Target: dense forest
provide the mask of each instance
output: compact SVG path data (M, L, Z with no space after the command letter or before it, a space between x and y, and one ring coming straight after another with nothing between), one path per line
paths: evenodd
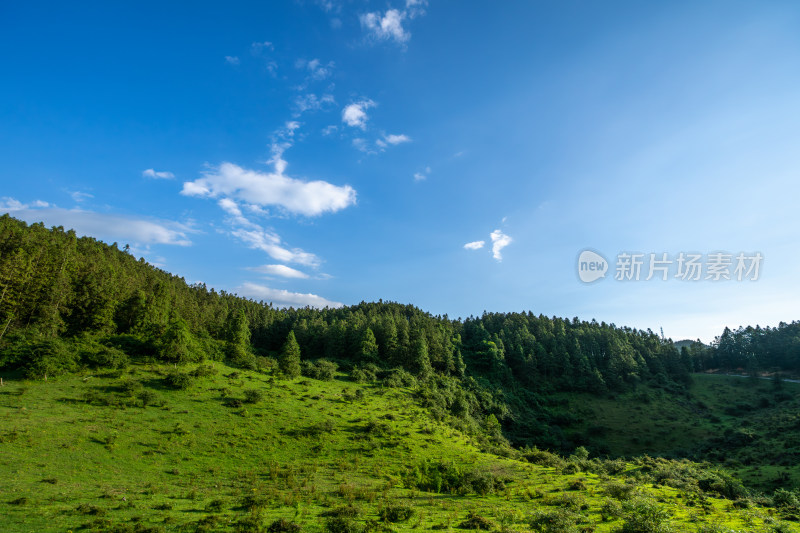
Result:
M283 366L288 353L300 354L303 372L315 371L315 361L326 360L358 376L371 375L417 387L419 396L436 416L464 426L485 425L490 418L500 422L507 437L515 443L568 448L548 408L549 394L565 390L601 394L627 391L642 381L682 387L692 371L714 367L795 367L800 346L800 322L769 329L726 331L711 349L698 343L680 349L655 333L607 324L524 313L489 313L460 320L428 314L413 306L387 302L367 303L336 309L280 309L198 284L189 286L185 280L134 258L127 250L86 237L77 237L74 231L27 224L6 215L0 218L0 368L40 379L85 367L120 367L135 357L179 364L210 359L252 369Z

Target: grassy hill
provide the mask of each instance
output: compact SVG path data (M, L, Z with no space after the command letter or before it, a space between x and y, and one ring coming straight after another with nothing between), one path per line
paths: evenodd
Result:
M602 398L577 394L563 395L562 417L570 423L566 433L575 443L584 444L596 452L629 457L645 454L702 459L723 465L743 480L748 486L767 492L780 488L800 486L800 384L784 381L777 384L769 380L712 374L695 374L688 389L663 388L642 386L631 392Z
M0 393L0 511L3 531L386 531L484 529L503 531L800 531L792 522L792 511L760 507L755 500L719 498L720 487L701 488L690 476L654 477L653 472L690 472L693 464L645 459L626 463L588 459L580 452L567 460L536 449L514 451L498 435L469 436L433 420L408 388L387 386L377 381L360 384L341 374L328 381L305 378L282 380L268 373L237 369L216 362L195 365L135 364L124 370L81 373L31 382L6 373Z

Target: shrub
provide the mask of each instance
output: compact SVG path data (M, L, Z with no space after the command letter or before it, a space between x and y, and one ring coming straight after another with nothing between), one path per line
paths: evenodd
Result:
M26 341L20 344L16 344L10 348L16 358L23 362L25 374L27 378L45 378L73 372L78 369L78 354L65 342L58 338L50 339Z
M261 402L265 397L263 392L259 390L254 389L244 390L244 403L248 403L253 404Z
M481 530L492 530L495 526L494 522L478 514L473 511L469 511L467 517L458 527L462 529Z
M343 517L333 517L328 520L325 525L326 529L329 533L362 533L362 528L351 519Z
M190 374L181 372L176 370L171 370L164 379L166 385L172 388L183 390L187 389L193 384L193 378Z
M397 504L395 505L391 505L384 507L379 510L379 517L382 521L395 522L407 521L414 514L414 510L409 506L401 504Z
M319 359L316 363L309 361L303 361L301 365L301 372L303 376L325 381L330 381L334 379L338 368L337 364L324 359Z
M219 499L214 499L206 504L205 509L208 512L219 512L223 510L226 504L225 500Z
M217 374L217 370L214 366L206 364L207 365L202 365L198 366L195 370L190 373L194 377L199 378L212 376Z
M672 531L668 523L669 515L668 511L653 500L649 498L640 497L630 501L623 503L623 514L625 522L621 530L622 533L666 533Z
M296 533L300 531L302 527L298 524L284 519L279 519L274 521L268 526L267 531L270 533Z
M630 483L611 482L605 485L604 490L607 495L618 500L627 500L631 498L637 490L637 485Z
M623 511L622 506L617 500L611 499L606 499L600 510L601 519L604 521L609 521L617 518L623 515Z
M797 508L800 503L795 493L781 488L779 488L774 492L773 497L773 502L776 507Z
M360 367L356 367L351 374L351 378L357 383L368 383L376 380L377 378L376 373L368 369Z
M387 377L383 379L382 384L387 387L412 387L416 386L417 382L416 378L412 374L401 368L396 368L391 371Z
M238 408L242 407L244 403L241 399L233 397L226 397L223 402L225 406L233 408Z
M160 405L159 396L155 392L148 390L142 390L136 394L136 398L141 402L143 408L149 405Z
M540 450L535 447L523 450L523 456L528 462L543 466L553 467L559 469L564 465L565 461L561 457L546 450Z
M563 509L535 511L530 519L530 524L533 531L544 533L580 533L576 524L580 518L580 515L569 510Z
M84 363L93 368L108 368L117 369L126 368L129 362L128 355L121 350L112 346L106 346L94 341L90 342L85 342L80 344L79 353Z

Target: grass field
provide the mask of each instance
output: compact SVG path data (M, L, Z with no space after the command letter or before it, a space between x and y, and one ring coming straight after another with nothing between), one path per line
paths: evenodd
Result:
M267 374L233 369L218 363L179 368L155 365L135 365L124 371L81 374L47 381L22 381L6 374L0 400L0 531L96 531L358 531L482 529L510 531L682 531L800 531L796 525L780 521L775 510L752 506L748 508L683 489L633 482L637 468L629 464L613 475L587 471L579 460L550 467L488 453L486 439L468 436L432 420L416 403L411 390L353 383L341 375L333 381L275 379ZM693 439L709 438L721 423L709 422L697 404L701 400L714 411L717 383L749 394L748 401L758 399L760 392L714 377L695 379L695 398L664 412L655 423L635 427L637 410L626 411L619 400L596 404L593 408L606 414L596 424L625 424L643 440L635 445L645 452L649 440L668 439L669 446L685 446ZM698 424L690 435L671 435L676 427L661 421L699 409ZM608 447L631 442L608 436ZM641 529L653 523L662 529Z
M600 398L583 395L563 395L569 406L564 411L579 420L567 432L577 443L592 442L596 451L617 456L633 456L649 454L706 459L725 466L752 487L770 493L776 488L800 487L800 384L783 382L778 389L772 381L711 374L695 374L686 394L667 389L639 387L636 391L612 397Z

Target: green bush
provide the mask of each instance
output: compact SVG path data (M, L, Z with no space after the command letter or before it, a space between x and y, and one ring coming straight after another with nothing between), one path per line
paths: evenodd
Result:
M394 505L389 505L380 509L378 513L380 520L394 523L408 520L414 514L414 510L409 506L401 504L396 504Z
M669 518L669 514L667 510L652 499L641 497L623 503L623 512L624 522L621 533L667 533L672 531L668 522Z
M265 396L263 392L259 390L253 389L249 389L244 391L244 403L248 403L253 404L261 402Z
M123 351L112 346L106 346L93 341L92 343L81 343L80 356L84 363L93 368L108 368L117 369L126 368L129 362L128 355Z
M194 371L190 372L192 376L197 378L208 377L213 376L217 374L217 370L214 366L207 364L198 366Z
M14 360L20 362L27 378L43 378L56 376L76 371L78 367L78 355L71 345L58 338L46 339L35 338L31 339L22 339L5 350L9 352L6 356L8 360Z
M274 520L268 527L267 530L270 533L296 533L300 531L301 527L300 525L285 519Z
M315 362L307 361L303 361L301 364L301 373L303 376L324 381L332 381L335 377L339 366L335 363L324 359L320 359Z
M390 387L394 388L401 387L412 387L416 386L417 382L416 378L412 374L401 368L396 368L391 371L387 377L383 379L382 384L386 387Z
M181 372L177 370L173 370L168 373L164 379L165 384L170 387L175 389L184 390L190 388L194 380L190 374Z
M541 533L579 533L580 531L577 524L582 516L568 509L560 509L535 511L530 518L530 525L533 531Z
M469 511L467 517L458 527L462 529L477 530L491 530L495 528L495 523L488 519L478 514L473 511Z
M351 519L346 517L333 517L328 519L325 525L327 533L362 533L364 529Z

